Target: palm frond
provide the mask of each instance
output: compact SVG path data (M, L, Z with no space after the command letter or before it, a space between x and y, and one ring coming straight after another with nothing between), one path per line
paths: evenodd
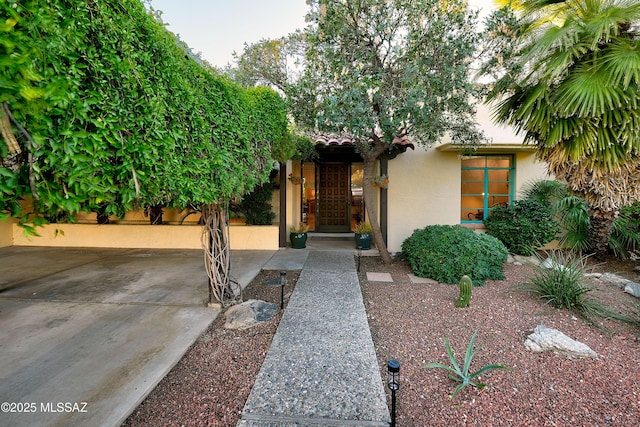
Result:
M558 117L546 136L547 145L555 145L564 141L568 140L582 132L583 125L580 119L576 117L566 117L568 118Z
M559 241L562 247L566 247L574 250L577 252L584 252L588 247L590 217L587 205L581 197L567 195L566 197L560 199L551 206L552 211L560 227Z
M537 180L530 181L524 184L521 190L521 194L522 198L535 200L544 205L551 205L557 201L567 196L570 193L566 184L555 180L549 180L535 179Z
M602 56L603 72L609 75L609 85L620 84L625 92L631 84L636 86L640 85L640 43L637 42L633 43L628 40L617 40L617 42L613 43L607 47Z
M575 70L557 89L557 103L563 106L562 113L568 116L577 116L583 118L598 116L612 109L621 107L626 98L624 93L616 87L608 84L608 77L602 73L598 73L590 64L580 64Z

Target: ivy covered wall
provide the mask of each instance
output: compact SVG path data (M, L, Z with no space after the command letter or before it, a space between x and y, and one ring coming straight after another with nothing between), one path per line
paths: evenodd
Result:
M267 179L272 164L271 153L275 145L287 138L287 105L278 94L267 88L242 89L197 60L138 0L52 0L48 1L0 0L0 102L2 106L3 142L0 146L0 218L12 216L27 221L35 224L42 218L52 220L63 218L83 210L119 215L130 209L158 205L180 207L224 203L232 197L242 195ZM26 210L19 201L32 198L34 211Z

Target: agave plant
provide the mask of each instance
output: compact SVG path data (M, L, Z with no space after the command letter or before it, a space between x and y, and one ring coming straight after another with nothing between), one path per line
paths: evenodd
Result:
M463 367L461 368L457 361L453 350L448 340L445 336L444 338L446 350L452 366L445 365L440 363L429 363L422 368L440 368L449 372L449 378L460 383L454 390L449 399L453 400L458 392L468 385L482 389L487 385L473 380L485 372L497 369L510 370L510 369L501 365L490 364L483 367L474 373L470 373L470 367L474 354L475 356L474 345L478 331L476 330L472 336L466 351Z

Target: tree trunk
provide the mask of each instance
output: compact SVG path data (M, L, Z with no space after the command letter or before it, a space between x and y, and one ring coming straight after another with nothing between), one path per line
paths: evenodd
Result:
M609 249L609 243L612 232L613 232L614 222L619 213L617 210L609 211L591 207L590 212L589 241L592 251L597 259L602 259L607 253Z
M204 223L202 243L205 254L205 265L209 280L209 297L210 303L220 303L224 308L242 301L241 289L238 283L230 279L230 273L231 267L229 233L227 214L227 208L219 205L210 205L203 207L202 218Z
M374 204L375 196L375 188L373 185L375 170L375 158L372 159L368 156L364 156L363 191L364 201L368 218L373 230L373 240L379 252L381 258L384 263L391 263L392 260L384 241L379 222L377 217L376 208Z

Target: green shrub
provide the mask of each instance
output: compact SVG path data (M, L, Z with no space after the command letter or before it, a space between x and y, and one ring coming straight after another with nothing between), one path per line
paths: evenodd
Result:
M483 221L488 233L502 241L511 252L522 255L531 255L535 253L536 248L544 245L554 239L558 230L556 223L552 220L550 209L536 200L527 199L517 201L507 206L497 206L493 208L489 217Z
M246 224L251 225L271 225L276 215L272 210L271 200L272 200L273 185L268 182L260 186L256 186L252 192L244 196L241 202L234 207L238 211L244 215L246 219Z
M610 239L610 247L617 256L625 258L630 258L630 253L640 249L640 201L633 204L622 208L619 215L614 222L614 229Z
M458 283L461 277L465 275L471 277L475 286L481 286L485 280L497 280L504 279L503 265L507 258L508 252L504 245L496 238L485 234L479 234L469 229L457 225L453 226L445 225L434 225L413 231L412 235L403 242L402 247L403 257L408 260L414 273L420 277L428 277L442 283Z
M524 198L538 201L545 206L549 206L551 216L558 226L559 230L557 238L562 247L579 252L587 251L589 247L589 225L590 221L588 208L586 203L582 198L572 194L567 184L551 180L536 180L524 185L521 193Z

